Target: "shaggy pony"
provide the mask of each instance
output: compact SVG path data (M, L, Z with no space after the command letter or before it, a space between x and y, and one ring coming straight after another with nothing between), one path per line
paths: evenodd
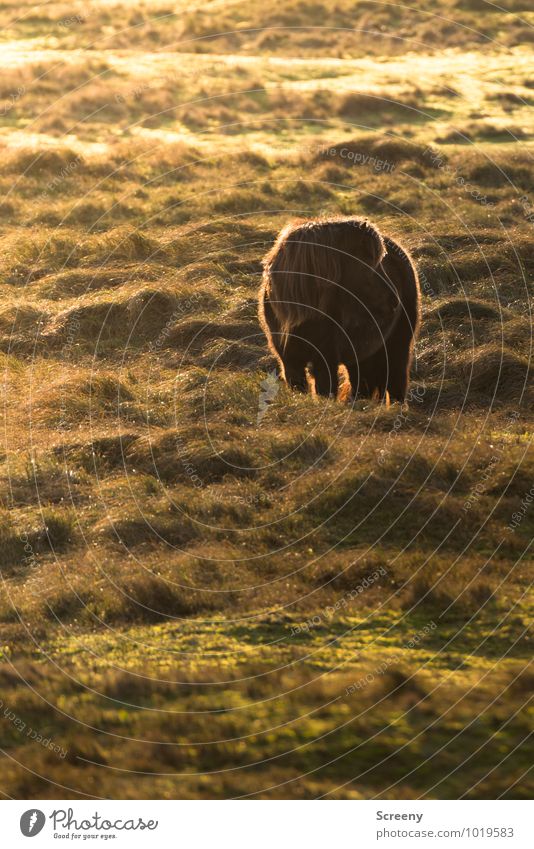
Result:
M271 350L280 363L282 375L291 387L307 391L306 367L313 373L317 394L337 396L338 387L338 367L341 363L347 367L354 396L376 397L404 401L406 397L413 346L420 322L420 295L417 273L408 254L399 244L384 236L368 220L355 217L339 217L291 223L282 230L263 262L264 272L259 294L259 318Z

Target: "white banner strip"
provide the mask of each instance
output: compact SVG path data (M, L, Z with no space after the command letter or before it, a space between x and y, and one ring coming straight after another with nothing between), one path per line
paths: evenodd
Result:
M530 849L534 846L533 805L527 801L338 801L178 801L86 801L2 801L2 845L7 847L24 846L44 847L61 845L67 841L83 844L102 845L103 841L117 846L182 847L189 849L265 849L299 847L306 849L323 849L334 846L349 849L367 849L372 846L418 849L438 849L448 847L506 847L510 849Z

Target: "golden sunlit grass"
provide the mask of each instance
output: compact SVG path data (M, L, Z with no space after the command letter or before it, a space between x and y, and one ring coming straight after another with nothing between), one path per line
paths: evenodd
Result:
M197 8L156 3L22 4L1 9L3 74L0 93L0 358L4 372L5 439L2 453L0 683L3 703L66 750L65 758L25 738L0 716L3 792L17 798L276 797L396 798L529 796L525 739L528 732L530 580L534 508L521 508L532 485L532 134L531 13L514 1L507 12L479 1L401 6L341 0L337 4L225 2ZM274 367L256 318L262 256L288 217L334 214L367 214L410 248L420 271L424 307L409 409L358 400L354 406L293 394L283 387L261 407L266 375ZM435 622L415 646L409 640Z

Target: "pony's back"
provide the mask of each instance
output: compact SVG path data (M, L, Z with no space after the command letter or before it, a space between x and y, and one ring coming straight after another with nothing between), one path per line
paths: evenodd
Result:
M383 240L377 229L366 220L354 217L315 220L310 222L295 222L285 227L279 235L273 247L264 260L264 289L281 329L282 334L286 337L295 327L326 314L332 315L348 290L348 282L366 275L380 263L385 253Z

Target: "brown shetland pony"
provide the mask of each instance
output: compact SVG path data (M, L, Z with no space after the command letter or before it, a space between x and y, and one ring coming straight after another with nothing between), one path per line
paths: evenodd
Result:
M270 347L280 364L283 377L291 387L307 391L306 367L313 373L317 394L337 396L339 364L347 367L354 396L389 398L403 402L406 397L413 346L420 324L420 294L417 273L407 252L390 238L383 237L377 228L365 219L354 217L338 217L291 223L284 228L264 260L264 273L259 295L259 317Z

